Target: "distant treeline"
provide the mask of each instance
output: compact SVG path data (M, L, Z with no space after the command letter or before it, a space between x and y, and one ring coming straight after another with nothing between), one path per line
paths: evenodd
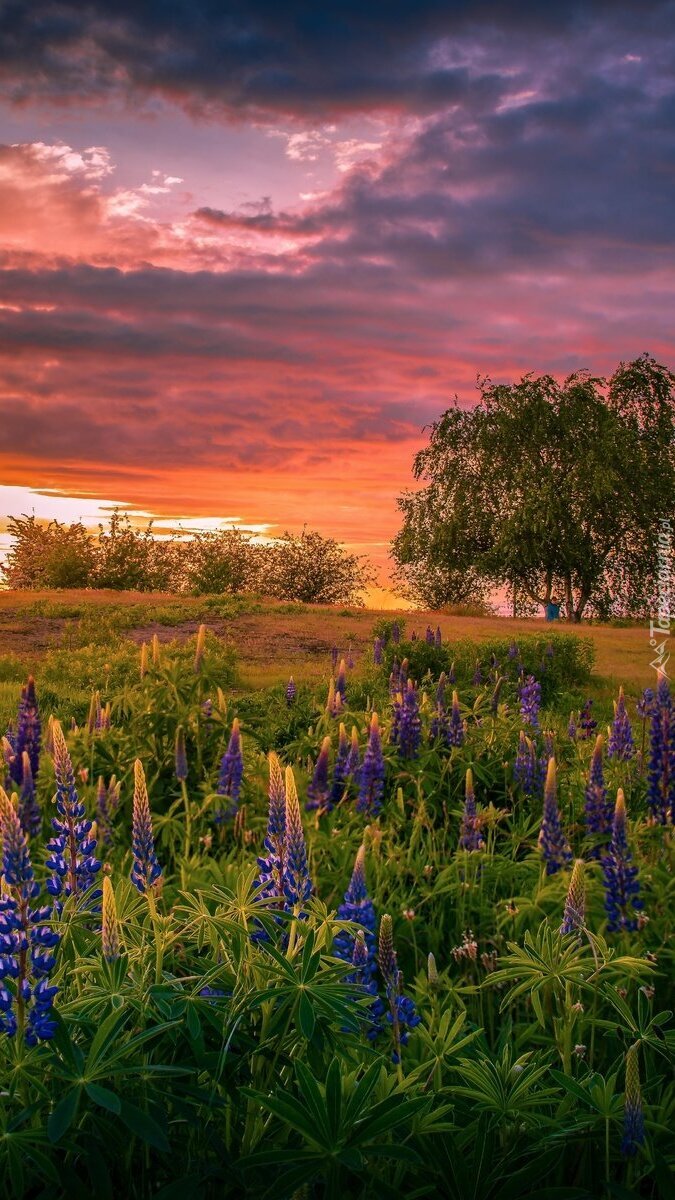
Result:
M10 517L8 528L13 540L1 573L8 588L33 590L79 588L173 592L187 594L210 594L254 592L282 599L319 603L361 604L362 594L374 577L370 565L364 557L348 553L337 541L305 529L299 536L287 532L272 543L257 542L251 535L236 528L160 539L153 534L151 521L144 529L134 528L126 515L114 510L106 527L101 524L94 534L81 523L40 522L33 516Z

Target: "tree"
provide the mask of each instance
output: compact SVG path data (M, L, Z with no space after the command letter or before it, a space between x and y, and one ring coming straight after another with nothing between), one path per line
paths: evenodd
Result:
M261 586L264 591L281 599L297 600L309 603L331 604L338 603L358 605L363 604L362 593L374 579L371 568L363 557L348 553L335 539L324 537L317 532L304 530L301 535L293 535L287 532L267 549L265 576Z
M670 518L675 501L675 375L646 354L628 364L621 363L608 383L581 370L559 384L553 377L528 375L515 384L493 385L489 380L479 381L480 401L472 410L449 409L432 425L429 443L414 459L414 474L425 486L398 499L404 523L392 546L399 579L410 594L424 602L451 603L503 587L540 605L561 602L569 620L578 621L589 610L604 617L620 612L642 614L652 603L658 573L658 521Z
M33 515L18 517L9 517L8 531L13 540L2 571L8 587L18 589L81 588L87 586L94 561L94 542L81 523L65 524L53 520L46 524L39 522Z
M212 593L233 593L256 590L261 585L262 563L261 547L252 541L251 536L240 530L234 528L222 531L199 533L181 545L184 585L188 590L197 594Z

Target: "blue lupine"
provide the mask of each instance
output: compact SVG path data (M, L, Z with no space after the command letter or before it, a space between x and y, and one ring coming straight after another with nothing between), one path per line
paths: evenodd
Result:
M652 708L650 736L650 753L648 779L647 799L652 819L661 825L669 822L675 797L675 764L674 760L675 722L669 684L665 674L659 673L656 695Z
M373 652L373 660L375 665L381 665L382 663L384 646L381 638L377 637L374 641Z
M465 790L465 798L460 829L459 848L468 851L475 851L484 848L484 842L480 832L480 826L477 814L472 770L468 768L466 773Z
M49 892L57 897L81 894L92 886L102 865L96 857L96 839L91 837L92 823L86 816L85 806L79 799L75 784L73 767L60 724L56 720L53 725L54 765L56 781L56 817L52 818L52 827L56 835L49 840L47 848L50 852L45 865L53 872L46 885ZM102 893L98 890L92 894L91 899L98 899Z
M389 690L390 696L395 697L402 688L400 665L397 658L394 658L389 679Z
M99 777L97 788L96 813L97 830L101 840L106 845L110 844L112 837L112 820L118 809L120 801L121 783L117 782L116 776L112 775L106 787L103 777Z
M451 710L448 722L447 733L447 737L448 745L452 747L459 747L463 745L465 736L464 724L462 719L457 691L453 691Z
M285 691L285 698L287 706L290 707L294 704L297 694L297 688L293 678L293 676L291 676L288 681Z
M474 671L472 679L472 684L475 686L480 686L483 681L483 677L481 665L480 661L476 660Z
M606 843L609 839L612 827L613 809L604 780L603 759L603 738L598 734L591 759L585 793L585 820L589 834ZM596 844L591 851L591 857L598 858L601 852L601 844Z
M519 648L516 642L512 640L509 646L507 654L508 659L512 661L519 659L520 653Z
M428 625L425 632L425 640L428 645L435 645L435 638L433 629Z
M547 875L555 874L569 863L572 857L568 842L562 828L557 801L557 779L555 758L550 758L548 765L544 794L543 818L539 838L539 846L543 855Z
M623 687L620 687L619 696L615 706L615 711L608 744L608 756L622 761L627 761L633 757L635 750L630 721L627 712Z
M221 759L218 782L216 789L217 794L228 799L229 803L226 807L218 809L214 815L214 819L219 823L223 821L232 819L238 812L240 793L244 767L239 721L234 718L227 750Z
M347 671L345 659L341 658L335 683L335 688L336 694L339 694L343 702L345 701L347 688L346 670Z
M384 790L385 766L377 712L372 712L369 731L369 738L359 773L359 793L356 803L356 810L370 817L374 817L378 815L381 809Z
M337 911L338 920L349 921L361 925L364 929L366 955L362 966L363 978L362 982L368 982L376 975L376 916L374 906L368 894L365 872L365 845L358 850L349 886ZM351 962L355 951L355 935L346 930L339 933L334 940L333 953L344 961Z
M312 779L307 789L308 799L305 806L307 810L317 810L324 812L333 807L329 799L329 760L331 745L331 737L325 736L314 769Z
M639 1149L645 1142L645 1130L639 1074L639 1043L633 1043L626 1052L625 1096L623 1135L621 1145L621 1153L627 1157L634 1157Z
M329 807L331 808L338 804L344 797L349 776L350 745L344 724L340 722L337 753L334 766L329 799Z
M655 692L650 688L645 688L642 695L636 704L636 709L638 717L643 721L652 715L655 702Z
M352 726L350 748L347 763L347 775L355 780L357 779L361 761L357 726Z
M430 739L433 741L440 739L447 742L447 729L448 719L447 715L445 694L446 684L446 677L444 672L442 672L439 679L436 691L435 702L435 712L430 724Z
M436 647L440 647L442 644L442 633L440 627L441 626L437 626L434 637L434 643Z
M514 766L514 780L526 796L530 797L535 795L537 791L537 761L533 744L521 729L519 736L519 744Z
M130 878L133 885L143 894L152 896L153 890L161 876L162 871L155 852L152 822L145 776L141 762L137 759L134 766L134 785L132 831L132 850L133 860Z
M522 682L519 690L520 714L522 721L536 730L539 728L539 711L541 703L541 687L539 683L532 675L528 675Z
M447 679L449 684L454 685L456 682L456 671L455 662L453 661L447 674Z
M419 698L413 682L410 678L400 703L399 708L396 732L396 743L398 747L400 758L408 760L417 758L421 740L421 722L419 710Z
M378 943L378 964L384 983L388 1006L385 1018L392 1027L393 1043L392 1059L394 1063L400 1062L401 1047L407 1044L410 1031L420 1023L420 1018L411 999L403 994L403 977L397 966L397 960L393 942L392 918L386 914L381 918Z
M571 741L576 741L577 731L576 721L574 713L571 711L567 728L567 734Z
M399 644L401 639L401 629L399 623L395 621L392 625L391 630L391 639L394 644Z
M584 703L580 712L578 726L580 737L587 740L593 735L597 727L597 722L592 715L593 700L589 698Z
M28 753L33 779L37 778L39 770L41 726L34 679L32 674L22 688L18 712L16 732L13 739L14 759L10 771L13 781L19 785L22 781L23 757L24 750Z
M311 894L312 888L308 865L307 854L297 791L291 766L286 768L285 783L286 802L285 813L284 895L289 909L297 915L302 915L298 910Z
M272 751L268 754L269 770L269 780L268 797L269 802L267 830L263 846L266 853L258 857L259 874L255 886L262 888L259 899L269 902L277 902L272 907L285 908L284 873L286 830L286 793L282 769L277 755ZM251 937L255 941L270 941L269 935L260 922L256 920L256 927Z
M585 919L585 865L583 859L576 859L573 866L565 902L563 918L560 930L561 935L568 935L583 928Z
M19 798L19 817L22 828L28 837L36 837L40 835L42 824L42 814L37 798L35 783L33 776L30 758L28 751L24 750L22 776Z
M607 928L609 932L635 931L638 927L638 914L644 907L640 894L640 885L638 877L638 868L632 864L632 856L628 847L626 832L626 808L623 790L618 789L612 828L612 839L608 852L602 861L605 896L604 906L608 919Z

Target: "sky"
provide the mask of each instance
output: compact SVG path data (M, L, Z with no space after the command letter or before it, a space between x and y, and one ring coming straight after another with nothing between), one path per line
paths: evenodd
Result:
M319 4L314 0L232 0L3 1L0 8L0 540L11 512L96 521L116 503L186 528L232 521L268 535L309 524L373 559L385 581L388 545L399 524L395 498L413 484L411 466L427 425L452 403L474 404L478 375L506 382L530 371L563 376L583 366L602 376L644 351L675 367L673 324L675 293L675 3L636 2L501 3L478 0Z

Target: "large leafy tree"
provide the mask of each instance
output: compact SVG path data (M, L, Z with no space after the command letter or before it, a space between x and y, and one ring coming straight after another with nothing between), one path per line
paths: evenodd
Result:
M398 578L412 597L435 606L484 596L487 591L506 586L526 603L561 602L568 619L576 621L590 611L602 616L643 613L653 601L657 568L659 521L670 517L675 508L675 374L646 354L628 364L621 363L608 382L579 371L560 383L550 376L528 376L509 386L480 382L480 402L472 409L452 407L431 426L429 443L414 459L414 475L423 487L398 499L404 522L392 545Z

